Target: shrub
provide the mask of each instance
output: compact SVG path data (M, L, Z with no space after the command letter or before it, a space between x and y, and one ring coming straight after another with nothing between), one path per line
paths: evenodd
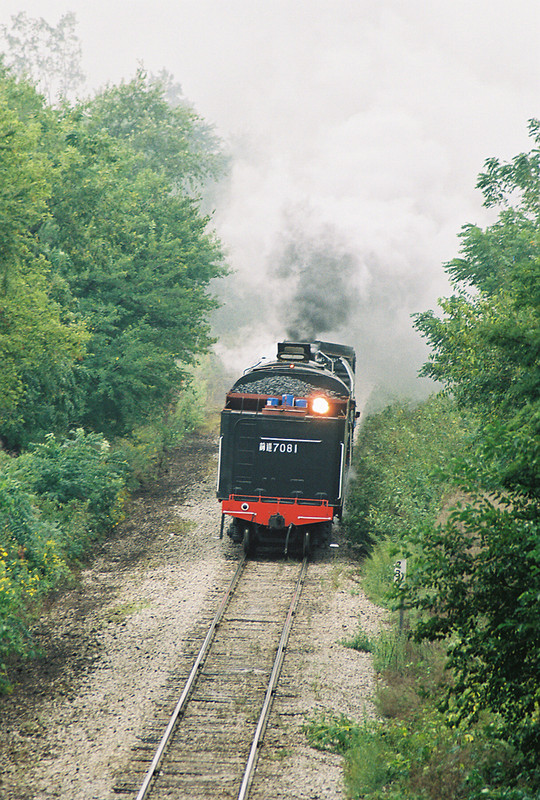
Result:
M18 458L16 473L24 478L31 492L55 504L58 508L63 509L75 501L86 505L98 533L108 529L121 519L125 482L128 466L117 453L112 452L109 444L102 434L87 433L78 428L72 435L64 439L59 439L53 434L49 434L43 443L34 445L32 450Z
M166 436L163 423L150 423L146 425L136 427L128 438L121 438L115 442L115 450L120 458L129 465L129 472L127 480L127 484L130 491L134 491L149 484L156 479L160 471L165 451Z
M312 747L345 755L346 797L367 800L479 800L538 800L532 774L520 773L519 753L501 737L501 720L496 716L485 715L475 724L460 724L450 721L440 705L452 676L445 668L445 649L442 644L418 643L399 631L385 630L370 642L374 655L374 665L380 675L375 701L379 718L356 722L341 714L319 711L304 723L304 732Z
M111 452L107 441L101 435L77 431L67 439L61 440L50 434L43 443L35 445L31 451L17 458L3 458L0 467L0 692L10 688L6 665L9 655L28 656L33 652L27 623L39 597L54 587L69 574L69 563L83 555L92 541L120 520L124 495L126 464Z
M206 383L199 379L197 382L193 381L180 395L173 413L168 420L168 425L173 441L178 441L182 439L184 434L195 430L204 424L207 414L207 401L206 396L207 392Z
M32 498L20 483L4 472L0 472L0 692L10 687L7 676L6 657L11 654L28 655L31 651L31 644L26 624L27 610L38 596L49 590L68 570L58 539L59 530L55 525L42 519L32 502Z
M380 720L350 727L349 741L340 743L346 754L348 797L369 800L481 800L539 800L540 773L537 762L539 736L538 685L538 512L537 497L522 490L534 471L538 439L533 446L529 431L511 430L512 449L493 423L487 444L470 432L450 400L436 397L415 409L397 404L368 419L360 437L355 457L356 471L347 519L350 539L359 552L370 555L363 564L364 584L372 597L396 609L405 602L405 631L411 626L420 642L412 641L403 631L385 631L374 643L374 665L381 677L375 700ZM399 591L392 581L393 561L407 556L407 578ZM452 508L441 513L442 500L450 495ZM316 734L322 743L328 735L321 723ZM519 474L519 491L511 492Z
M419 533L422 554L410 582L408 603L423 614L414 631L415 638L428 641L441 640L447 644L448 660L457 680L448 699L448 712L459 720L476 719L482 709L497 713L504 724L505 735L533 769L537 769L540 746L540 689L538 683L540 668L540 623L538 615L540 592L540 507L532 498L500 494L498 499L479 494L465 506L454 510L445 525ZM540 769L537 774L540 786Z
M362 562L362 587L371 601L384 607L388 606L393 587L395 562L402 554L402 548L392 540L383 540L375 545L371 551L369 557Z

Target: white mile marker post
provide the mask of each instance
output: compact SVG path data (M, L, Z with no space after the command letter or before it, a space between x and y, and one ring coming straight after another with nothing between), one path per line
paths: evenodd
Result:
M400 590L402 588L406 576L407 566L407 559L403 558L396 561L394 567L394 581ZM404 618L404 604L403 593L400 591L400 601L399 610L400 614L399 619L399 630L401 634L403 628Z

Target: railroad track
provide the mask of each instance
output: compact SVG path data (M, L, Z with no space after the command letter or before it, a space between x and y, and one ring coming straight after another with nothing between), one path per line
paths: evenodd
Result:
M290 632L307 572L307 557L300 566L293 561L259 561L242 558L212 620L189 675L152 756L149 752L152 737L140 748L133 764L134 773L143 774L142 766L149 767L138 785L136 800L191 800L216 798L246 800L256 767L258 751L264 735ZM135 784L135 775L116 787L115 792L125 794Z

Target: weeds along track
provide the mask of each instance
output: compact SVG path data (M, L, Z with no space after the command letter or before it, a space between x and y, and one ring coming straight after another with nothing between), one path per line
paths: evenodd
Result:
M151 732L134 752L128 773L115 789L117 795L145 800L190 800L218 798L234 798L244 800L248 795L288 639L306 575L308 562L249 560L242 558L228 588L219 601L217 612L208 629L185 686L179 690L176 705L168 720L162 720L161 730Z

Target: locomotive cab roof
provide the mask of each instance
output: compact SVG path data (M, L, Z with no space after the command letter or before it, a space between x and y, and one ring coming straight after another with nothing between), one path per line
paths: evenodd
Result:
M314 361L319 362L324 359L337 360L346 360L354 374L356 363L355 351L352 347L340 344L325 342L316 340L312 342L301 341L299 342L287 341L279 342L277 346L277 356L278 360L287 361L302 361L307 362Z

